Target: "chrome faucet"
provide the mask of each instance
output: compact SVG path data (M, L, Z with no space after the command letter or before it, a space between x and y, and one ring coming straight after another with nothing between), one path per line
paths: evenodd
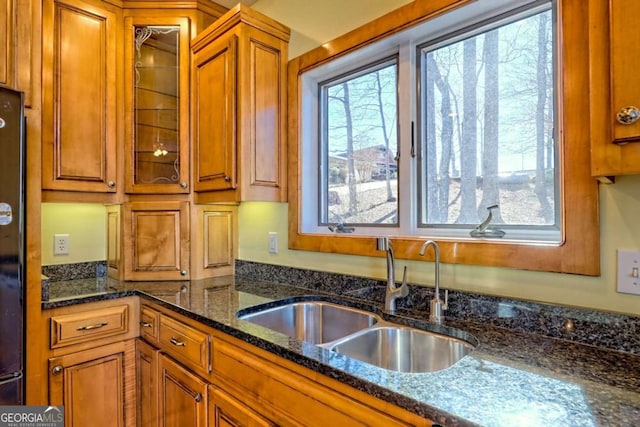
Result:
M406 265L404 268L402 284L399 288L396 285L395 279L394 254L389 237L378 237L376 243L376 248L380 251L386 251L387 269L387 281L385 297L385 310L390 313L394 313L396 308L395 300L399 298L408 296L408 288L406 274Z
M440 298L440 280L439 276L440 260L440 255L439 248L436 242L428 239L423 245L420 251L420 255L424 256L427 247L432 246L435 254L435 293L434 297L430 302L430 310L429 321L439 325L443 323L443 311L447 310L448 300L448 290L445 290L445 298L444 303Z

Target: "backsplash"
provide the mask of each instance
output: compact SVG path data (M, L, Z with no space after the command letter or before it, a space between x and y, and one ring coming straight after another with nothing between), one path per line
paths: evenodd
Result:
M511 330L530 333L640 355L640 317L493 296L459 291L449 291L449 307L444 313L445 323L460 320L506 328ZM316 291L348 296L365 301L383 305L385 293L385 282L381 280L248 261L236 260L235 266L236 276L295 286ZM43 278L42 299L56 298L49 282L65 282L57 285L94 288L105 285L106 281L96 281L95 277L106 279L106 262L93 262L46 266L42 267ZM428 319L428 304L433 295L433 287L410 285L409 296L396 300L398 314L407 314L419 318ZM93 279L86 284L81 279Z
M106 261L95 261L93 262L74 263L42 266L41 272L42 274L41 281L41 297L42 301L47 301L51 298L56 297L51 295L51 282L57 282L76 281L80 279L89 279L90 286L95 286L96 278L106 278L107 270ZM74 282L70 286L81 286Z
M449 291L449 308L444 312L445 321L457 319L507 328L513 330L541 335L640 355L640 317L583 309L456 291ZM276 282L321 291L345 295L382 304L385 296L385 282L380 280L245 261L236 260L236 275L254 279ZM428 318L428 304L433 295L433 288L424 286L410 285L409 297L396 300L398 313L405 311L419 317ZM442 289L441 298L445 297Z
M50 281L55 282L60 281L90 278L101 277L106 276L107 270L106 261L95 261L93 262L87 262L42 266L42 274L48 277Z

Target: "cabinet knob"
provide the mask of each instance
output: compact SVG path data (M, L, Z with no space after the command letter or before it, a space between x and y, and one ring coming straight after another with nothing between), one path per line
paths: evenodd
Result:
M58 375L63 372L63 367L61 365L57 365L52 368L52 374L54 375Z
M634 106L628 106L623 108L616 114L616 118L619 123L625 125L633 124L640 119L640 109Z
M226 182L230 182L231 181L231 177L227 176L225 176L224 179Z
M186 189L187 188L187 184L186 182L182 182L179 184L182 189Z
M107 184L109 188L115 188L116 184L115 181L109 181Z
M201 402L202 400L202 394L198 392L197 392L194 398L197 403Z
M187 270L181 270L180 273L182 276L186 276L188 274Z

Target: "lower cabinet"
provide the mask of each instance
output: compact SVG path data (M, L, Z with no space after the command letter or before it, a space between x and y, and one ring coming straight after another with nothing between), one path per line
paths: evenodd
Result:
M158 404L160 427L205 427L207 423L207 383L176 362L166 355L161 353L158 358L159 372L159 400Z
M137 374L136 378L137 382L136 388L138 397L137 426L142 427L158 427L158 361L159 351L139 338L136 342L136 360Z
M155 304L145 302L141 305L143 322L152 326L159 323L160 340L154 336L152 327L145 329L145 339L150 340L155 346L140 339L137 347L139 414L139 426L196 427L207 426L211 427L324 426L356 427L375 426L385 427L402 426L431 427L430 421L354 388L319 374L252 345ZM201 334L208 339L186 339ZM197 361L211 360L210 366ZM163 331L168 324L172 327Z
M209 415L209 427L262 427L277 426L275 424L255 412L247 406L224 391L214 386L209 386L209 401L208 405Z
M95 427L118 427L135 425L135 400L131 384L135 377L134 340L127 340L49 359L49 404L55 406L64 405L65 415L65 426L70 427L90 426Z

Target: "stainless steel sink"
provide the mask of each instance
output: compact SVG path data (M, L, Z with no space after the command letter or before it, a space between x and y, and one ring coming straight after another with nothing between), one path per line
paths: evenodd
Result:
M438 371L450 367L474 349L476 345L470 344L476 339L461 331L451 332L462 338L467 337L470 342L444 334L407 326L384 320L379 316L370 312L333 303L315 300L289 303L278 306L255 311L246 309L238 313L238 318L276 331L293 338L323 347L343 355L384 369L407 373L421 373Z
M380 320L376 315L368 312L340 305L319 301L297 302L239 316L238 318L274 330L291 337L313 344L321 344L331 342L372 326Z
M451 337L399 325L387 325L378 327L374 327L345 339L333 345L331 350L366 363L390 370L408 373L417 373L432 372L448 368L474 349L472 345L464 341Z

